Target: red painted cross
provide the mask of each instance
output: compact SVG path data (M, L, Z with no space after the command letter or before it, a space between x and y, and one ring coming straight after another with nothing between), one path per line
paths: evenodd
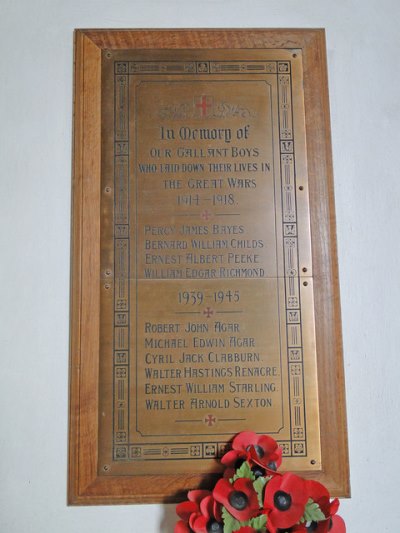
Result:
M205 416L204 422L209 426L213 426L216 422L216 418L210 414L206 417Z
M203 312L204 315L208 318L210 318L214 313L214 311L209 307L207 307Z
M204 118L207 114L207 108L212 107L212 105L207 103L207 96L203 95L200 102L196 104L196 107L201 109L202 111L202 115Z
M201 218L207 221L208 221L210 217L211 219L212 214L213 213L211 213L207 210L206 210L201 213Z

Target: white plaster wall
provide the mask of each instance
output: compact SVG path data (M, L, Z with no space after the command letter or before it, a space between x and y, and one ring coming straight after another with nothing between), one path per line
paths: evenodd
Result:
M72 32L75 27L326 27L327 33L339 251L351 467L352 499L341 503L349 533L379 533L399 531L398 479L400 462L399 371L400 296L399 267L400 185L398 166L400 110L399 62L400 44L400 3L396 0L68 0L0 0L0 152L1 242L0 339L1 343L0 424L0 531L4 533L156 533L173 531L174 511L159 505L68 508L66 504L68 384L68 346L72 83Z

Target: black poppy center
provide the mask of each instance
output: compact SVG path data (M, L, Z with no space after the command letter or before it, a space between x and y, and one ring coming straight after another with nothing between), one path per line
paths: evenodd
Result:
M267 466L270 470L274 470L275 471L277 470L277 466L276 462L272 461L270 462L269 462Z
M308 525L306 529L307 529L307 532L312 532L316 530L317 530L318 526L318 523L314 521L312 522Z
M264 468L263 468L258 465L256 465L252 467L252 471L254 474L256 478L260 477L265 475L266 472Z
M264 455L265 453L262 447L258 445L255 445L253 446L256 452L257 456L261 459ZM247 449L248 452L251 446L248 446Z
M235 462L234 467L235 469L239 469L242 465L244 463L244 459L242 458L240 458Z
M211 519L207 525L207 533L223 533L223 524L218 522L214 519Z
M240 491L234 491L230 493L229 498L229 502L232 507L237 510L244 510L247 506L249 502L248 498L246 494Z
M277 491L274 496L274 504L277 509L281 511L285 511L289 509L291 505L292 501L292 499L290 495L282 491Z

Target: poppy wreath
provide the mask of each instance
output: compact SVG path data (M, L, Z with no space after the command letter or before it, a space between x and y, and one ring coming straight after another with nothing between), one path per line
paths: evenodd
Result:
M197 490L189 491L188 500L177 505L176 511L179 519L175 527L174 533L337 533L346 533L345 523L337 513L339 502L337 498L331 500L329 493L325 486L318 482L304 479L292 473L282 473L278 471L282 461L282 450L273 438L251 432L241 432L233 439L231 449L220 459L225 468L223 477L217 481L213 491Z

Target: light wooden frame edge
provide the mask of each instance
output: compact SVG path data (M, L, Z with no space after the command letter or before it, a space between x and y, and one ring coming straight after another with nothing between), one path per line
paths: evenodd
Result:
M104 49L114 50L132 48L302 48L303 57L306 129L313 256L314 287L322 456L323 471L314 473L299 473L327 484L333 496L350 497L350 491L346 416L335 220L325 37L324 29L191 29L147 30L75 30L75 71L74 94L72 255L71 276L70 396L68 504L107 504L169 502L176 501L184 491L197 487L205 478L199 475L181 476L127 476L111 477L98 475L98 391L100 280L94 273L100 273L100 228L101 54Z

